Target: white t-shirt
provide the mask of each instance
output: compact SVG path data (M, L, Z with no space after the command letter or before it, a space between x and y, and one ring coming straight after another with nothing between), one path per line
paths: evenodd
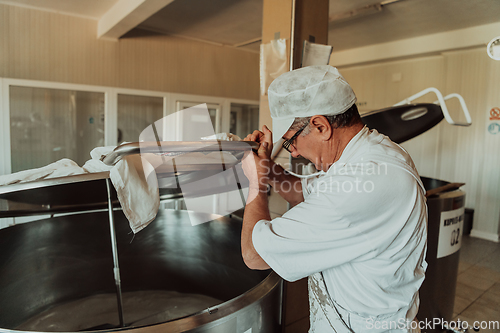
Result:
M343 309L366 318L396 318L415 315L418 307L418 290L423 281L426 267L425 258L427 230L427 209L425 199L425 191L409 154L387 137L365 127L349 142L338 161L332 165L328 171L303 181L304 201L288 211L281 217L268 221L262 220L256 224L252 236L255 249L271 268L287 281L294 281L322 271L330 297Z

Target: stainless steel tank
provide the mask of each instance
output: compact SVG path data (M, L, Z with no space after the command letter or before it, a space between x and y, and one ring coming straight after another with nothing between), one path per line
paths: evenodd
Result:
M245 266L241 257L240 243L241 221L224 217L196 226L191 225L186 211L165 210L160 211L155 221L134 237L130 232L127 220L119 210L114 212L123 292L146 291L171 291L204 295L220 300L220 304L169 321L139 326L129 323L130 313L124 310L124 322L129 325L125 329L143 332L276 332L281 328L281 291L282 281L273 271L252 271ZM97 294L114 293L113 265L107 212L94 212L52 218L0 229L0 332L12 331L34 316L56 306ZM100 328L109 331L122 330L103 322ZM84 323L87 319L77 312L71 315ZM96 329L95 325L89 325L83 331Z

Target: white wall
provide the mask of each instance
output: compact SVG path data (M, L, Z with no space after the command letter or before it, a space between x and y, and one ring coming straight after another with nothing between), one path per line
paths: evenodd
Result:
M344 68L340 67L340 71L355 90L362 112L390 106L428 87L436 87L445 95L451 93L459 93L464 97L472 117L473 125L469 127L454 127L443 120L439 125L425 133L403 144L414 160L421 175L453 182L465 182L466 206L475 209L474 222L472 236L498 241L500 222L500 134L490 134L487 129L489 122L489 112L494 107L500 107L500 61L494 61L487 56L485 46L472 49L443 53L430 57L415 57L410 59ZM450 101L448 105L453 118L465 121L457 102ZM416 102L432 102L437 99L429 94ZM401 81L396 80L401 74Z
M170 36L157 35L145 36L129 36L118 41L105 41L97 39L97 24L94 20L27 8L0 4L0 77L104 86L157 91L258 100L259 96L259 54Z

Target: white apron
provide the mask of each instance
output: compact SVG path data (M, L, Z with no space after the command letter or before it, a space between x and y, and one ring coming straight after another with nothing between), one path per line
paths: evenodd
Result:
M322 272L309 276L308 281L310 312L310 326L309 333L360 333L364 332L383 333L387 332L394 333L419 333L420 329L401 328L399 329L395 326L400 322L393 320L394 327L388 328L389 323L384 322L373 319L362 317L343 308L333 301L329 295ZM413 325L407 325L412 327L419 325Z

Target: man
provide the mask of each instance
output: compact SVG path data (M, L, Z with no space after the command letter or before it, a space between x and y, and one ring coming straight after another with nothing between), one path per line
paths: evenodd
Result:
M328 66L310 66L283 74L270 85L268 93L275 141L282 137L285 141L283 145L293 157L302 156L314 164L319 173L309 178L300 178L288 173L269 159L273 144L273 134L266 126L245 138L261 143L258 153L248 153L244 159L244 171L250 181L249 194L244 216L241 240L243 260L252 269L272 269L289 282L309 276L310 320L310 332L411 332L419 306L418 289L423 281L426 267L425 261L427 212L423 186L411 158L405 150L385 136L364 126L355 105L356 97L350 86L335 68ZM267 183L293 206L283 216L271 220L267 200Z

